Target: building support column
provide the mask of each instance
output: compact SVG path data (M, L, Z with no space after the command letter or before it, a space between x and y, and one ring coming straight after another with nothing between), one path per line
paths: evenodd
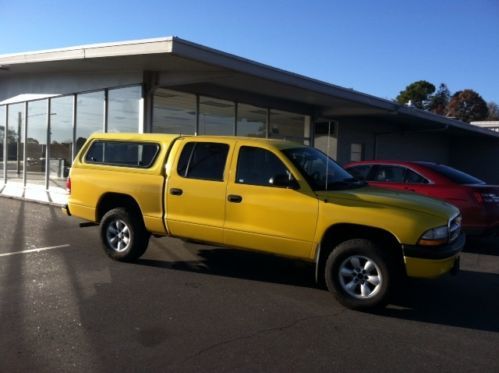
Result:
M159 73L151 71L146 71L143 73L142 92L143 107L142 120L142 128L139 127L139 133L141 129L145 133L149 133L153 131L153 118L154 98L154 94L155 90L158 86ZM140 125L140 118L139 123Z
M45 188L48 192L49 187L50 171L50 149L51 135L50 137L51 131L51 103L52 99L48 97L47 102L47 113L46 132L47 130L46 139L45 162Z

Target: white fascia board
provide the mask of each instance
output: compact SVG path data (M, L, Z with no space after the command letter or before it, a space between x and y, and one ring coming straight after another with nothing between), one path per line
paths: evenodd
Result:
M120 42L94 44L65 48L10 54L0 55L0 65L6 66L16 64L41 62L91 58L149 54L166 53L171 52L173 37L167 37L165 38L159 38Z

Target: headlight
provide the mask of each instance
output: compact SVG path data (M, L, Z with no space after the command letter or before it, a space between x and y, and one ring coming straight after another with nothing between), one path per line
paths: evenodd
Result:
M434 228L427 231L420 238L418 244L426 246L435 246L447 243L449 239L449 230L448 226L442 226L440 227Z

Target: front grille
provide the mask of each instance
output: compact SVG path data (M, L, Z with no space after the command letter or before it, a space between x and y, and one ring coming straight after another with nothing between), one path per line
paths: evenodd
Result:
M461 230L461 227L462 219L461 215L457 215L457 216L450 220L449 223L449 241L452 242L458 238L460 234Z

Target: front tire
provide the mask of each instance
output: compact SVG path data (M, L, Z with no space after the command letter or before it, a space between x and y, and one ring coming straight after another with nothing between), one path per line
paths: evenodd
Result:
M129 262L137 260L146 251L150 235L146 230L141 219L137 217L124 208L116 208L107 212L102 219L101 224L101 239L103 244L104 250L108 256L115 260Z
M341 243L330 252L325 267L325 277L328 290L333 293L338 301L345 306L352 309L363 310L382 307L387 303L395 276L394 265L390 260L388 255L380 250L373 242L366 239L353 239Z

